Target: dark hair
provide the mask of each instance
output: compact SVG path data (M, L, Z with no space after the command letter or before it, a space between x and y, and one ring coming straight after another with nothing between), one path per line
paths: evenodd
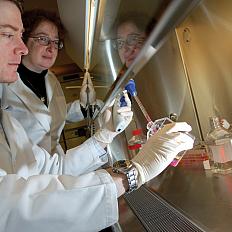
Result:
M152 20L147 16L143 14L138 14L134 12L133 13L127 14L120 17L119 18L114 24L113 28L113 32L114 38L117 33L117 30L122 24L127 23L131 23L135 25L141 32L143 32L148 36L156 23L156 21L153 17Z
M6 0L4 1L8 1L13 3L17 6L21 13L22 15L23 11L23 0Z
M34 10L27 11L26 10L22 16L22 19L25 31L23 34L23 39L25 43L26 43L32 31L36 29L38 25L42 22L47 21L52 23L57 27L58 31L59 38L63 39L65 31L64 27L59 17L55 12L47 11L40 9L32 9Z

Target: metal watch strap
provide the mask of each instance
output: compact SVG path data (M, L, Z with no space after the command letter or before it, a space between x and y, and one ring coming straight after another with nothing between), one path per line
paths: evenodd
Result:
M126 175L128 180L129 190L126 192L129 193L137 189L138 187L138 185L136 175L136 171L134 166L133 168L126 173Z
M117 174L121 173L125 174L127 177L129 187L128 191L125 192L128 193L129 193L137 189L138 187L138 185L136 177L136 172L135 167L132 167L131 169L125 172L123 172L116 168L113 168L113 172L115 173L119 173Z
M137 189L138 188L137 177L137 173L136 168L130 160L117 160L113 165L113 172L118 173L123 173L127 177L129 188L127 192L125 193L129 193Z

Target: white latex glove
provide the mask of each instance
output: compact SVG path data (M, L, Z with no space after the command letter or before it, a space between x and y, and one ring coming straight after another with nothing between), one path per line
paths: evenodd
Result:
M173 160L177 154L181 152L192 148L194 141L191 137L186 134L181 132L187 132L191 131L191 126L184 122L178 122L176 123L171 123L166 125L161 129L154 135L150 137L142 149L132 160L138 171L138 185L139 187L143 184L160 174Z
M223 127L228 130L229 129L231 125L230 124L226 119L221 119L221 123L222 127Z
M131 110L131 103L126 91L124 93L125 101L127 104L127 106L120 107L120 100L121 96L118 96L115 100L114 104L110 110L110 108L105 111L103 117L103 124L101 128L94 134L95 139L101 142L108 144L112 142L115 136L116 136L123 131L124 131L131 121L133 116L133 112Z
M91 78L89 73L87 73L88 81L88 87L89 93L88 91L89 95L89 104L91 105L95 105L96 103L96 94Z
M85 73L84 78L82 84L82 86L80 92L80 103L82 106L82 107L86 108L87 102L87 90L88 86L87 84L88 78L86 74Z
M80 94L80 103L85 109L87 105L87 101L89 101L88 103L91 105L95 105L96 103L96 93L94 89L94 88L89 72L86 72L84 76L84 80L83 80L81 89Z

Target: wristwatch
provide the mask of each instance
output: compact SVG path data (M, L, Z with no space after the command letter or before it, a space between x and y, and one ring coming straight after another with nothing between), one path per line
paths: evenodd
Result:
M113 172L117 173L121 173L126 175L127 177L128 182L129 186L129 190L126 192L129 193L137 189L138 188L137 177L137 172L136 168L130 160L118 160L120 161L116 161L113 165Z

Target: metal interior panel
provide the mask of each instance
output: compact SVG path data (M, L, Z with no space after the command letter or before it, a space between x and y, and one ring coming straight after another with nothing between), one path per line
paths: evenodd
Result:
M232 85L231 76L232 70L231 66L232 54L232 48L231 44L232 38L232 16L231 18L232 1L228 0L224 0L219 3L217 0L204 0L195 10L179 27L177 31L185 64L193 92L193 96L196 103L196 109L199 115L199 120L204 138L209 130L208 116L216 115L225 118L232 123L232 116L230 107L232 104Z
M62 0L57 0L57 4L58 6L59 12L62 22L66 28L67 32L65 40L65 47L66 51L68 54L80 68L83 68L84 64L84 50L85 42L84 44L85 38L85 17L86 1L84 0L69 0L67 5L67 2Z
M174 30L170 35L169 38L158 52L152 58L142 71L138 73L135 79L138 93L138 95L153 120L167 116L171 113L175 113L179 116L178 121L187 121L191 125L193 129L192 133L198 138L200 139L200 135L198 130L197 123L191 98L191 94L189 90L187 81L186 81L184 69L176 37ZM145 128L146 122L144 117L137 107L135 102L136 112L138 119L138 124L141 124L142 128Z

